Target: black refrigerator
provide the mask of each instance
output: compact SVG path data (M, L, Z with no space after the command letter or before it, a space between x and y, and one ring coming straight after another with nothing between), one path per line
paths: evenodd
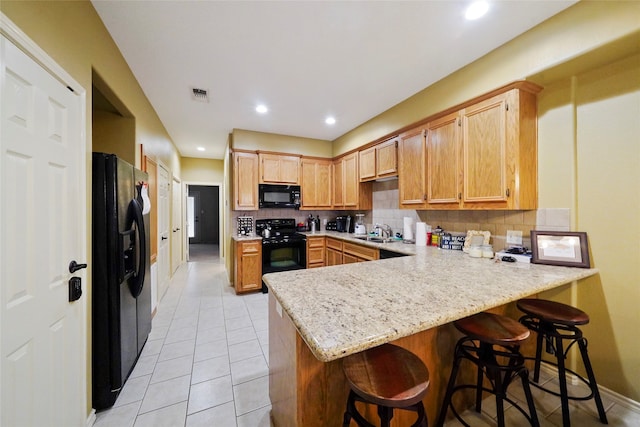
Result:
M93 407L98 411L112 406L134 366L151 330L151 301L149 255L149 203L144 190L149 176L112 154L93 153L92 187L92 373Z

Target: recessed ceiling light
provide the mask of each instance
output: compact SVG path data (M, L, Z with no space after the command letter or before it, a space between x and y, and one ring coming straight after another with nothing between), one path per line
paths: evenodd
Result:
M477 1L473 3L466 9L465 16L466 20L475 20L485 15L489 8L489 4L485 1Z
M263 114L268 112L268 109L266 105L262 104L261 104L256 107L256 112Z
M325 119L325 123L329 125L332 125L336 123L336 119L335 118L330 116Z
M197 147L197 150L202 152L206 150L205 149L204 147Z

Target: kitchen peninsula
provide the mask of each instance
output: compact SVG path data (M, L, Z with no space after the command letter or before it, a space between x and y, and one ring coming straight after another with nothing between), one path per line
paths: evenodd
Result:
M269 288L269 334L270 394L274 425L278 427L295 426L340 426L348 391L341 366L342 357L388 342L393 342L417 354L426 364L431 373L431 387L424 401L430 421L435 419L450 370L454 344L459 335L451 325L452 321L486 310L519 317L514 301L594 275L598 270L503 262L481 258L472 258L459 251L448 251L430 247L418 247L395 243L380 244L368 243L375 247L415 254L405 257L265 275L263 279ZM399 410L391 425L411 424L411 417Z

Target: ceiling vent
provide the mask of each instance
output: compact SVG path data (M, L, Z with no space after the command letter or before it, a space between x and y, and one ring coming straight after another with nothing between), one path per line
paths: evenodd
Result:
M206 89L196 88L192 88L192 94L191 96L193 100L200 102L208 103L209 101L208 91Z

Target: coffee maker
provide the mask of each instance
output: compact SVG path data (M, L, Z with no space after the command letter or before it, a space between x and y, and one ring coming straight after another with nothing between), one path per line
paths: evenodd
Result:
M349 214L345 216L336 216L336 231L341 232L353 233L355 225L353 219Z

